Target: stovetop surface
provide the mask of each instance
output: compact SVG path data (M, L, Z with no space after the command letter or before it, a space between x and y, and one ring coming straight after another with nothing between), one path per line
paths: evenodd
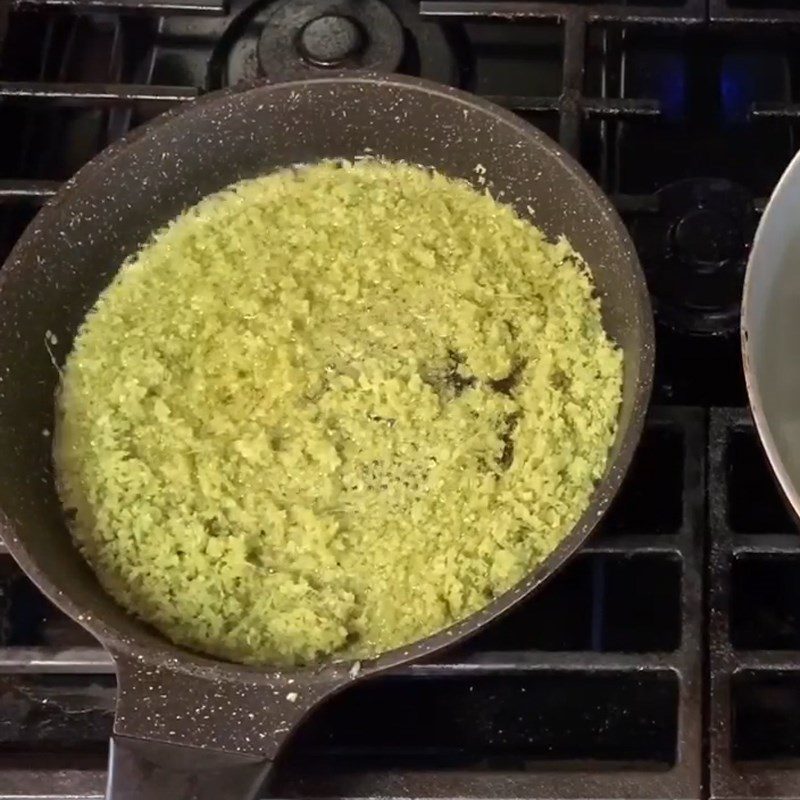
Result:
M635 465L602 530L539 595L456 653L356 686L320 710L301 732L281 766L276 792L282 796L344 797L733 798L800 798L800 546L795 527L776 493L746 409L738 340L739 301L748 249L766 199L796 148L800 107L800 5L792 0L654 0L555 2L514 0L146 0L16 0L0 7L0 261L43 202L90 157L127 130L200 93L249 78L298 78L326 64L405 72L460 86L509 107L558 140L588 168L622 213L643 260L656 316L658 351L653 405ZM53 608L20 573L0 544L0 797L102 797L106 744L113 718L114 678L110 660L88 635Z

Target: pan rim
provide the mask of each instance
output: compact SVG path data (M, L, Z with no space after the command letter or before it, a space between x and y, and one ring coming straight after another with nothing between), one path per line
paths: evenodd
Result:
M455 101L509 126L520 138L532 142L537 149L558 160L567 174L578 184L619 247L621 259L628 263L631 288L631 311L641 337L637 375L630 422L624 433L618 429L614 444L620 444L616 458L607 462L605 472L594 488L586 509L557 547L524 578L481 609L454 624L417 641L362 662L363 673L380 671L441 651L465 640L489 621L505 614L549 579L587 539L617 493L639 443L652 389L655 351L652 311L642 268L627 230L605 194L579 163L548 136L506 109L459 89L408 76L350 72L277 83L261 81L230 87L203 95L129 132L99 153L62 186L58 193L45 205L17 242L0 273L0 292L12 271L21 267L21 255L36 247L35 225L46 225L55 208L68 201L87 176L103 170L132 145L152 136L156 130L196 113L206 105L222 103L231 96L249 92L272 92L318 84L364 83L394 86ZM252 682L275 677L275 665L244 665L207 656L173 644L158 631L156 643L131 638L105 620L89 615L71 597L55 589L15 532L15 526L0 508L0 528L10 553L41 590L62 610L85 627L118 659L130 659L163 665L168 661L173 669L218 680L222 677L245 679ZM325 660L308 667L288 669L278 668L278 672L315 673L351 664L353 660Z

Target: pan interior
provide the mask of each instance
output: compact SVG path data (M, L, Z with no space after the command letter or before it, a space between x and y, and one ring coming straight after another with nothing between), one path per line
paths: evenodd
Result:
M772 199L761 223L750 259L746 284L743 326L750 398L768 456L784 491L796 511L800 510L800 363L800 223L800 160L796 158L787 171Z
M583 520L557 551L570 551L588 532L609 501L631 456L646 401L652 360L649 309L638 265L622 226L595 186L546 139L515 119L465 95L415 81L361 77L259 87L206 99L173 119L157 122L128 144L85 168L73 185L39 215L14 250L0 277L0 519L10 550L53 599L115 649L136 654L145 646L179 652L126 614L103 593L69 539L54 489L50 453L54 395L58 382L57 364L63 363L80 322L122 262L156 230L204 196L238 180L264 174L282 166L370 154L424 165L482 188L486 186L553 237L565 234L590 265L603 305L604 325L624 352L624 386L618 433L610 454L608 472Z

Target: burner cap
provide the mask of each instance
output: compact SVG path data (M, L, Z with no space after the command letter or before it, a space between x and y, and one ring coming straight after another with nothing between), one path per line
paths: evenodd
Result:
M300 34L299 47L301 54L307 61L320 66L332 66L340 64L357 53L361 48L364 38L358 23L347 17L336 15L325 15L306 23Z
M457 59L456 47L461 50L462 64L468 61L468 44L460 28L451 23L447 25L421 17L417 0L228 0L229 12L227 17L205 23L211 35L218 37L208 62L206 88L212 90L265 76L274 81L309 78L332 69L366 69L401 72L452 85L460 85L464 77Z
M742 187L723 179L691 179L670 184L657 192L657 211L637 218L631 228L644 267L653 299L657 319L672 329L691 334L726 334L737 330L743 281L749 247L756 228L757 218L751 195Z
M681 218L674 229L674 241L678 257L681 262L697 268L723 266L743 253L743 245L737 221L726 212L711 208L697 208L690 211Z
M391 72L397 70L403 56L404 44L403 30L395 14L380 0L278 0L270 9L258 42L257 52L260 69L271 80L281 80L306 77L334 67L343 67Z

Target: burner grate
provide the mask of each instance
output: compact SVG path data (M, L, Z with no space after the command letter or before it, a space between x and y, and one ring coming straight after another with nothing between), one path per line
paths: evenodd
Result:
M748 24L775 24L800 22L800 11L793 0L775 0L764 2L760 0L709 0L709 19L713 22Z
M709 438L710 601L709 662L710 684L710 734L711 796L715 798L795 798L800 796L800 600L800 540L771 475L749 413L743 409L720 408L712 410Z
M582 121L584 117L620 119L659 116L659 104L649 99L585 97L583 91L589 23L596 22L634 24L642 22L691 25L703 22L705 15L704 0L678 0L657 6L651 3L588 3L530 2L523 0L422 0L419 11L423 16L457 20L494 19L512 20L517 23L528 20L558 23L563 30L563 70L561 84L556 95L551 97L491 95L491 99L515 111L557 113L559 118L558 139L573 156L580 152Z
M603 530L537 597L445 660L407 668L352 689L315 715L296 741L278 776L280 796L628 798L800 798L800 544L764 462L745 404L737 331L740 279L755 224L776 179L796 148L800 112L800 62L795 55L799 28L800 8L793 0L421 0L383 0L401 22L407 47L398 69L463 86L511 109L559 139L593 174L625 217L643 260L657 317L658 354L655 400L637 460ZM271 0L15 0L11 7L0 0L0 260L39 206L94 153L135 126L207 89L259 74L257 22ZM101 797L114 696L113 664L89 636L53 608L21 574L0 545L0 799Z
M175 14L205 15L216 16L226 14L226 0L12 0L13 7L22 11L37 10L79 12L108 12L157 14L164 15Z

